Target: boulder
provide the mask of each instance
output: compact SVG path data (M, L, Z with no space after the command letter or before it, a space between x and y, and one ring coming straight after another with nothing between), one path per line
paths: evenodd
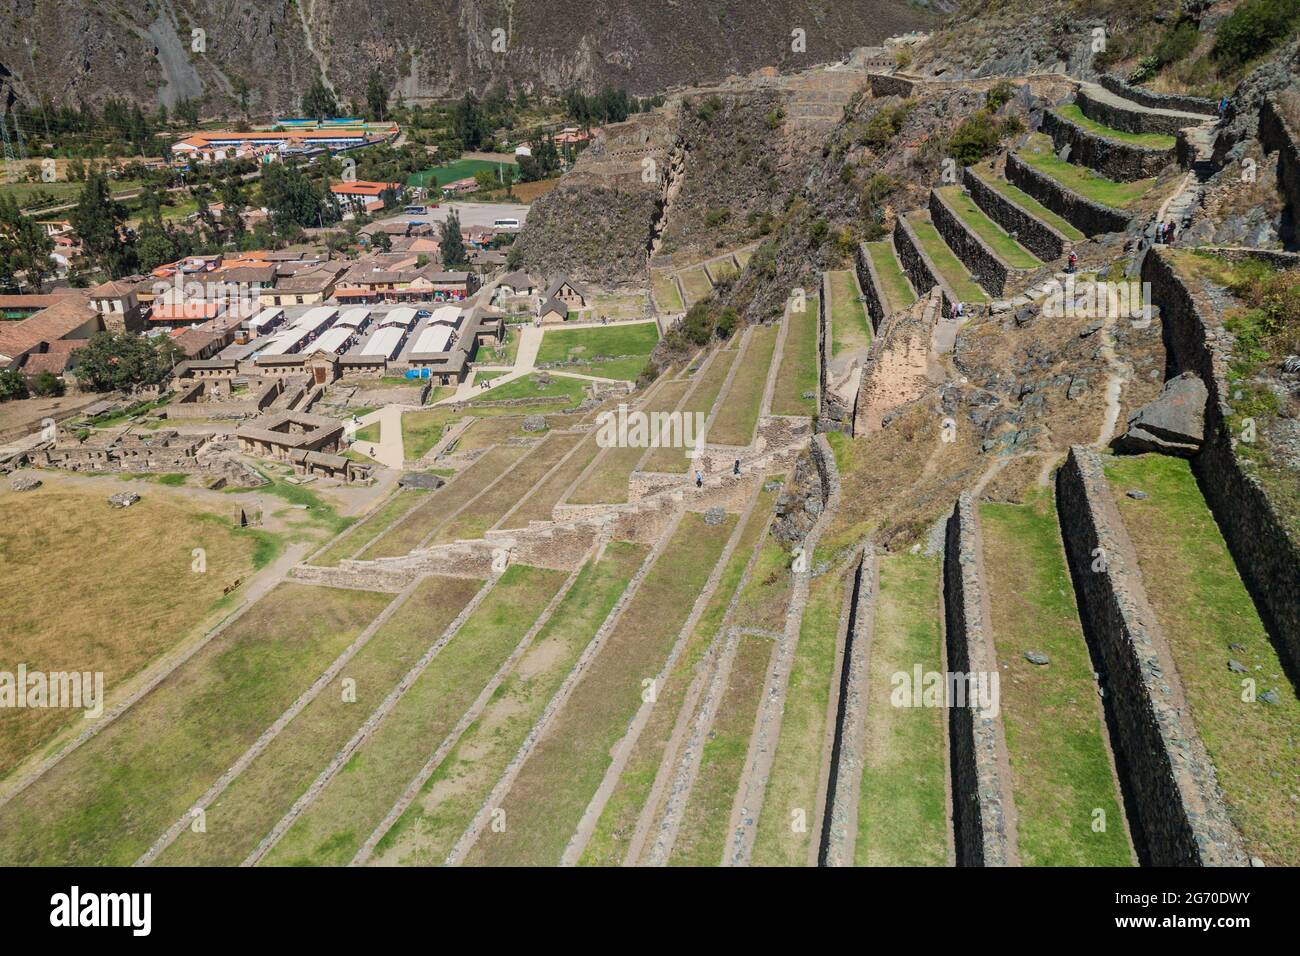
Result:
M1195 373L1186 372L1166 382L1160 394L1156 399L1139 409L1129 418L1127 431L1114 441L1113 446L1116 451L1130 453L1158 452L1189 457L1199 451L1204 439L1204 415L1208 394L1205 385Z
M140 495L130 492L122 492L111 496L107 499L109 504L115 508L127 508L140 500Z
M399 487L435 490L443 486L447 482L441 477L432 473L422 472L405 472L399 477Z
M706 525L714 526L722 524L726 517L726 512L724 508L718 506L714 506L707 509L704 513L703 520Z
M33 475L29 474L20 474L15 476L11 479L10 486L12 490L19 492L36 489L42 485L42 480Z
M548 427L545 418L540 415L529 415L524 418L522 425L522 430L526 432L538 432L545 431Z

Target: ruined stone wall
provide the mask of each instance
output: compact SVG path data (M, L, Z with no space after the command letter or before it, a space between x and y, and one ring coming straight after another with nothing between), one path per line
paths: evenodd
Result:
M832 353L832 308L829 278L823 273L821 277L818 304L818 350L819 396L817 428L819 432L833 430L851 433L853 410L846 407L830 386L829 364Z
M1283 216L1283 240L1294 249L1296 224L1300 219L1300 148L1295 134L1276 105L1275 98L1271 95L1266 97L1260 111L1258 137L1266 153L1278 152L1277 178L1279 191L1284 201L1287 214Z
M1209 393L1205 414L1206 440L1191 462L1204 495L1264 623L1293 675L1300 673L1300 542L1289 536L1282 520L1259 480L1243 468L1234 451L1235 438L1230 429L1227 377L1230 350L1212 304L1182 282L1165 250L1152 249L1143 260L1142 280L1151 283L1152 302L1160 307L1167 358L1167 378L1192 370L1203 380Z
M1157 133L1174 136L1179 129L1196 124L1196 118L1170 113L1155 113L1139 111L1093 98L1085 88L1077 91L1075 101L1089 119L1114 129L1132 133ZM1159 109L1169 109L1169 107L1155 107Z
M967 707L949 706L954 835L959 866L1006 866L1010 861L1010 840L1001 795L1008 782L1000 780L996 718L984 716L967 701ZM984 599L978 574L979 550L975 510L969 494L962 493L947 524L943 568L944 607L948 665L950 673L996 673L996 664L990 655L988 623L984 619Z
M1018 158L1014 152L1006 155L1006 179L1090 237L1101 233L1125 231L1132 219L1128 214L1088 199L1064 187L1048 176L1039 172Z
M968 227L937 190L931 189L929 207L932 221L941 236L965 266L975 280L992 296L1001 297L1005 292L1009 282L1013 285L1030 274L1030 270L1014 269L1004 262L984 240Z
M879 330L880 322L884 319L886 312L886 299L872 260L865 243L860 242L857 247L855 258L855 266L859 283L866 300L867 310L874 332Z
M873 73L868 75L868 80L872 97L879 97L898 96L904 98L910 98L913 94L916 85L915 81L895 75Z
M898 217L893 234L894 246L903 269L919 298L923 298L932 288L939 287L944 315L951 315L952 304L959 299L930 260L905 218Z
M1120 141L1092 133L1053 110L1045 110L1041 130L1051 136L1054 149L1059 150L1068 145L1070 161L1087 167L1113 180L1127 182L1154 176L1175 160L1175 148L1159 149Z
M1164 644L1144 591L1139 570L1130 564L1132 549L1096 454L1076 445L1057 475L1057 501L1062 533L1085 633L1100 667L1104 698L1128 803L1134 808L1146 857L1155 865L1244 865L1247 861L1240 836L1231 824L1219 795L1214 769L1191 721L1177 706L1172 665L1158 650Z
M1110 92L1145 106L1156 109L1168 109L1203 114L1209 117L1217 116L1217 102L1212 99L1182 94L1157 92L1129 84L1120 77L1113 74L1103 74L1098 81L1101 86Z
M1045 263L1062 257L1071 242L1056 229L1026 211L983 182L978 176L963 172L963 183L969 191L973 200L991 219L1016 239L1019 243Z

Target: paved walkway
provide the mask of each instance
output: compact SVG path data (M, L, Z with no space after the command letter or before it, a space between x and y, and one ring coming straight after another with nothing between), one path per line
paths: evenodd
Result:
M415 406L390 404L358 418L361 427L378 422L380 426L380 442L355 441L351 447L358 452L368 456L386 467L400 469L405 461L401 422L401 416L405 411L415 410Z

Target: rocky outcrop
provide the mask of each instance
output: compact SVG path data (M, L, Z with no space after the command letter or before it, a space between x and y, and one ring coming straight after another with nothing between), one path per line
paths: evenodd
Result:
M1067 188L1045 174L1038 171L1011 152L1006 156L1006 179L1088 236L1111 232L1123 232L1129 227L1132 217L1127 213L1090 200Z
M878 74L872 73L868 78L870 90L873 97L881 97L896 96L906 99L912 96L916 85L916 81L903 77L890 74Z
M1294 248L1299 238L1297 234L1300 217L1300 141L1279 108L1275 97L1271 95L1265 98L1259 117L1258 137L1266 153L1277 153L1277 175L1278 189L1285 204L1281 228L1281 237L1288 248Z
M963 171L963 183L978 206L995 222L1027 249L1042 261L1047 262L1061 258L1070 244L1070 240L1055 228L1030 213L982 181L979 176L968 169Z
M1088 167L1111 180L1128 182L1155 176L1175 159L1175 147L1163 149L1142 146L1102 136L1089 131L1053 110L1046 110L1043 115L1042 131L1051 136L1055 150L1069 146L1069 161Z
M1156 399L1138 409L1128 420L1127 431L1113 443L1116 450L1129 453L1160 452L1186 457L1194 456L1202 447L1205 427L1204 414L1208 393L1204 384L1194 372L1187 371L1167 381Z
M1140 573L1131 557L1134 553L1096 454L1076 445L1057 475L1058 513L1085 633L1099 667L1104 701L1116 748L1122 783L1145 857L1158 866L1239 866L1248 863L1241 837L1229 819L1219 792L1215 770L1181 701L1176 674L1154 612L1146 597Z

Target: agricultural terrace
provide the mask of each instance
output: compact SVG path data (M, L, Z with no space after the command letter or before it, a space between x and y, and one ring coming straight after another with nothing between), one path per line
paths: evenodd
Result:
M704 367L688 380L690 391L683 398L676 411L686 415L703 414L707 416L711 413L725 383L732 365L739 353L736 348L720 348L714 351ZM684 449L660 448L648 451L639 467L643 472L684 473L689 470L690 461Z
M1029 135L1025 146L1017 151L1017 156L1035 169L1050 177L1068 189L1096 202L1114 208L1126 208L1139 200L1154 187L1156 180L1151 178L1130 182L1116 182L1100 175L1089 168L1072 164L1059 158L1053 150L1050 138L1040 132Z
M779 332L779 324L752 326L747 334L747 342L740 356L735 373L724 395L718 412L709 426L707 442L725 445L746 446L753 442L769 372Z
M645 447L605 447L566 501L572 504L620 503L628 500L628 483L630 476L646 453ZM643 397L639 409L649 414L672 411L689 388L690 382L671 379L664 376ZM684 458L682 449L669 449L673 453Z
M847 351L864 352L870 347L873 332L854 270L840 270L826 273L831 295L831 335L832 357Z
M818 372L819 296L809 296L802 311L788 311L786 317L786 335L782 350L782 358L773 392L771 412L775 415L814 415L817 411ZM813 397L804 397L810 392Z

